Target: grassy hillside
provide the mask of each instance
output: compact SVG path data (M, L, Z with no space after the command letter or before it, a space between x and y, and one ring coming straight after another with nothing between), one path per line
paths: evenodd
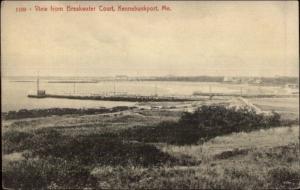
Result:
M40 118L9 120L4 121L2 137L3 161L2 175L4 187L28 189L38 188L60 189L64 188L81 189L87 187L113 189L124 188L131 189L152 188L175 189L197 188L232 189L281 188L295 188L300 186L299 149L298 137L299 131L299 126L280 126L280 117L275 114L271 116L264 116L245 110L228 109L221 106L205 106L194 113L185 113L180 117L178 112L140 111L123 112L117 114L69 115L55 116Z

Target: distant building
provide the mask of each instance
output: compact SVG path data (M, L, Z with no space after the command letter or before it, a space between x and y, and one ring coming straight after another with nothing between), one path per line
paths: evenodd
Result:
M299 85L297 84L286 84L285 87L288 88L295 89L299 89Z
M261 84L262 82L262 80L258 78L250 77L224 77L223 82L232 83L241 83L256 84Z
M118 80L127 80L130 78L128 76L124 75L116 75L115 79Z
M236 83L240 83L242 81L241 78L235 77L224 77L223 82Z
M231 82L232 81L232 77L227 77L225 76L223 80L223 82Z
M261 84L262 82L262 80L260 79L256 79L252 82L256 84Z
M285 91L286 89L287 93L292 94L299 94L299 85L297 84L286 84L285 87Z

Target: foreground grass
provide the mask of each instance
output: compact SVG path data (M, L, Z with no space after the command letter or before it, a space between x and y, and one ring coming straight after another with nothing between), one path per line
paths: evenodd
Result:
M205 160L211 161L212 158L217 155L226 152L237 152L245 150L246 151L253 149L262 149L275 147L284 146L295 143L299 141L299 126L295 125L290 127L281 127L268 129L264 130L264 129L259 130L248 133L244 132L234 133L229 135L221 136L216 137L208 141L201 144L179 146L163 143L165 144L158 144L158 147L165 152L169 153L171 155L175 155L184 154L193 157L197 160L201 160L203 162L207 161Z
M76 136L77 137L63 135L57 131L52 129L42 129L32 132L28 132L10 131L5 133L2 140L4 157L4 167L2 168L3 180L4 186L17 189L20 188L24 189L49 188L53 185L57 186L61 188L81 189L85 187L96 187L97 179L91 174L92 168L100 166L125 167L131 166L140 167L158 167L180 165L194 165L198 163L189 158L182 159L171 156L167 153L163 152L153 145L137 142L130 142L110 136L106 136L97 134Z
M127 127L120 127L114 130L106 128L105 125L112 125L102 122L103 118L108 122L111 118L94 115L80 118L78 126L71 125L65 126L44 126L46 121L36 120L38 128L30 127L30 122L20 128L22 121L16 126L6 127L6 131L2 133L3 157L3 166L2 170L4 187L19 189L39 189L43 188L52 189L81 189L85 188L118 189L122 188L133 189L157 188L162 189L246 189L269 188L292 188L299 187L299 147L297 136L299 132L298 127L291 127L269 128L278 126L280 122L278 115L265 117L246 110L226 110L222 107L205 107L196 113L183 115L180 120L159 123L151 126ZM138 112L136 116L124 115L113 119L114 123L127 123L148 121L154 115L143 115ZM91 118L95 125L80 125ZM72 122L74 117L66 116L68 122ZM169 113L164 117L170 117Z
M300 187L300 168L298 163L299 153L298 148L299 144L291 144L289 145L270 149L252 150L241 159L231 160L218 160L195 167L191 167L155 168L146 168L119 167L115 168L107 167L102 167L96 168L92 171L92 175L98 179L98 188L111 188L116 189L120 188L133 189L146 189L150 188L159 189L268 189L272 188L285 189Z
M206 154L206 160L202 159L202 154L194 151L195 149L180 151L180 146L169 145L165 148L162 148L163 152L167 152L168 160L176 158L185 158L179 156L179 154L193 157L197 160L204 160L200 163L195 161L192 165L181 164L179 163L171 165L160 161L155 165L146 165L130 163L124 164L112 164L106 163L105 165L80 163L78 160L72 158L46 155L46 157L39 153L40 156L34 157L26 151L20 154L19 156L14 153L9 155L19 158L4 161L2 170L4 186L8 187L25 189L48 188L60 189L73 188L81 189L87 187L105 189L145 189L149 188L166 189L257 189L270 188L287 189L300 187L299 144L297 140L295 132L298 132L298 125L288 130L284 127L280 134L269 129L263 133L261 142L266 142L262 145L254 143L246 149L237 149L233 147L236 146L242 137L251 141L255 140L256 131L249 133L239 133L227 136L215 138L202 145L193 145L196 146L208 146L213 147L230 145L233 149L224 151L223 152L211 150L210 154ZM275 142L280 136L286 136L287 140L274 143L275 147L271 145L271 141ZM142 152L142 155L152 157L154 152ZM251 144L245 140L240 144L246 146ZM64 153L68 153L68 149L64 149ZM95 157L87 157L89 160ZM131 147L131 152L135 150ZM47 151L48 155L52 151ZM4 159L9 159L7 155ZM270 139L271 134L274 138ZM89 150L93 151L92 146Z

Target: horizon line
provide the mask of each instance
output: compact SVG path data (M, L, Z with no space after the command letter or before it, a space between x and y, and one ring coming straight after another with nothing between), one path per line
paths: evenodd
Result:
M79 77L77 78L84 77L124 77L164 77L244 77L263 78L269 78L286 77L299 78L299 74L298 76L284 75L265 76L254 76L238 75L232 76L234 75L189 75L150 75L152 76L146 75L131 75L121 74L117 74L115 75L96 76L94 75L90 76L86 75L39 75L39 77ZM38 77L35 75L10 75L6 76L2 76L3 78L16 77Z

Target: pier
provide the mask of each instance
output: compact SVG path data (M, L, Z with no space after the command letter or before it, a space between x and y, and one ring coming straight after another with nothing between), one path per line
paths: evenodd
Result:
M88 100L92 100L113 101L118 101L139 102L174 102L195 101L199 101L204 99L202 97L202 99L198 97L183 97L175 96L177 97L159 96L152 96L122 95L113 95L109 96L101 95L69 95L47 94L43 94L42 96L38 94L29 94L28 97L31 98L52 98L69 99Z
M76 82L72 80L72 82L68 81L68 83L73 83L73 94L50 94L46 93L46 90L41 90L39 84L40 86L39 75L37 78L37 85L36 89L37 93L28 95L29 98L53 98L66 99L89 100L114 101L140 102L174 102L195 101L199 101L208 100L207 96L211 100L213 97L218 96L226 97L227 96L233 97L250 98L273 98L294 97L300 95L289 95L267 94L242 94L242 88L240 93L213 93L210 85L209 88L209 92L194 92L193 95L185 96L159 96L157 92L157 86L155 83L154 91L154 95L138 95L134 94L130 95L126 93L118 93L116 90L116 85L114 81L113 86L113 93L95 94L77 94L75 90L75 86ZM67 82L65 81L59 81L62 82Z
M46 93L46 90L40 90L40 84L39 75L36 80L37 84L36 89L37 94L30 94L26 97L33 98L52 98L67 99L88 100L114 101L140 102L174 102L195 101L199 101L203 100L203 98L192 96L158 96L157 91L157 87L155 84L155 91L154 95L148 95L150 96L142 95L129 95L126 93L118 93L116 90L116 84L114 80L113 87L113 93L107 94L76 94L75 91L75 81L72 82L68 81L68 83L73 83L73 94L50 94ZM65 81L59 81L62 82L67 82Z

